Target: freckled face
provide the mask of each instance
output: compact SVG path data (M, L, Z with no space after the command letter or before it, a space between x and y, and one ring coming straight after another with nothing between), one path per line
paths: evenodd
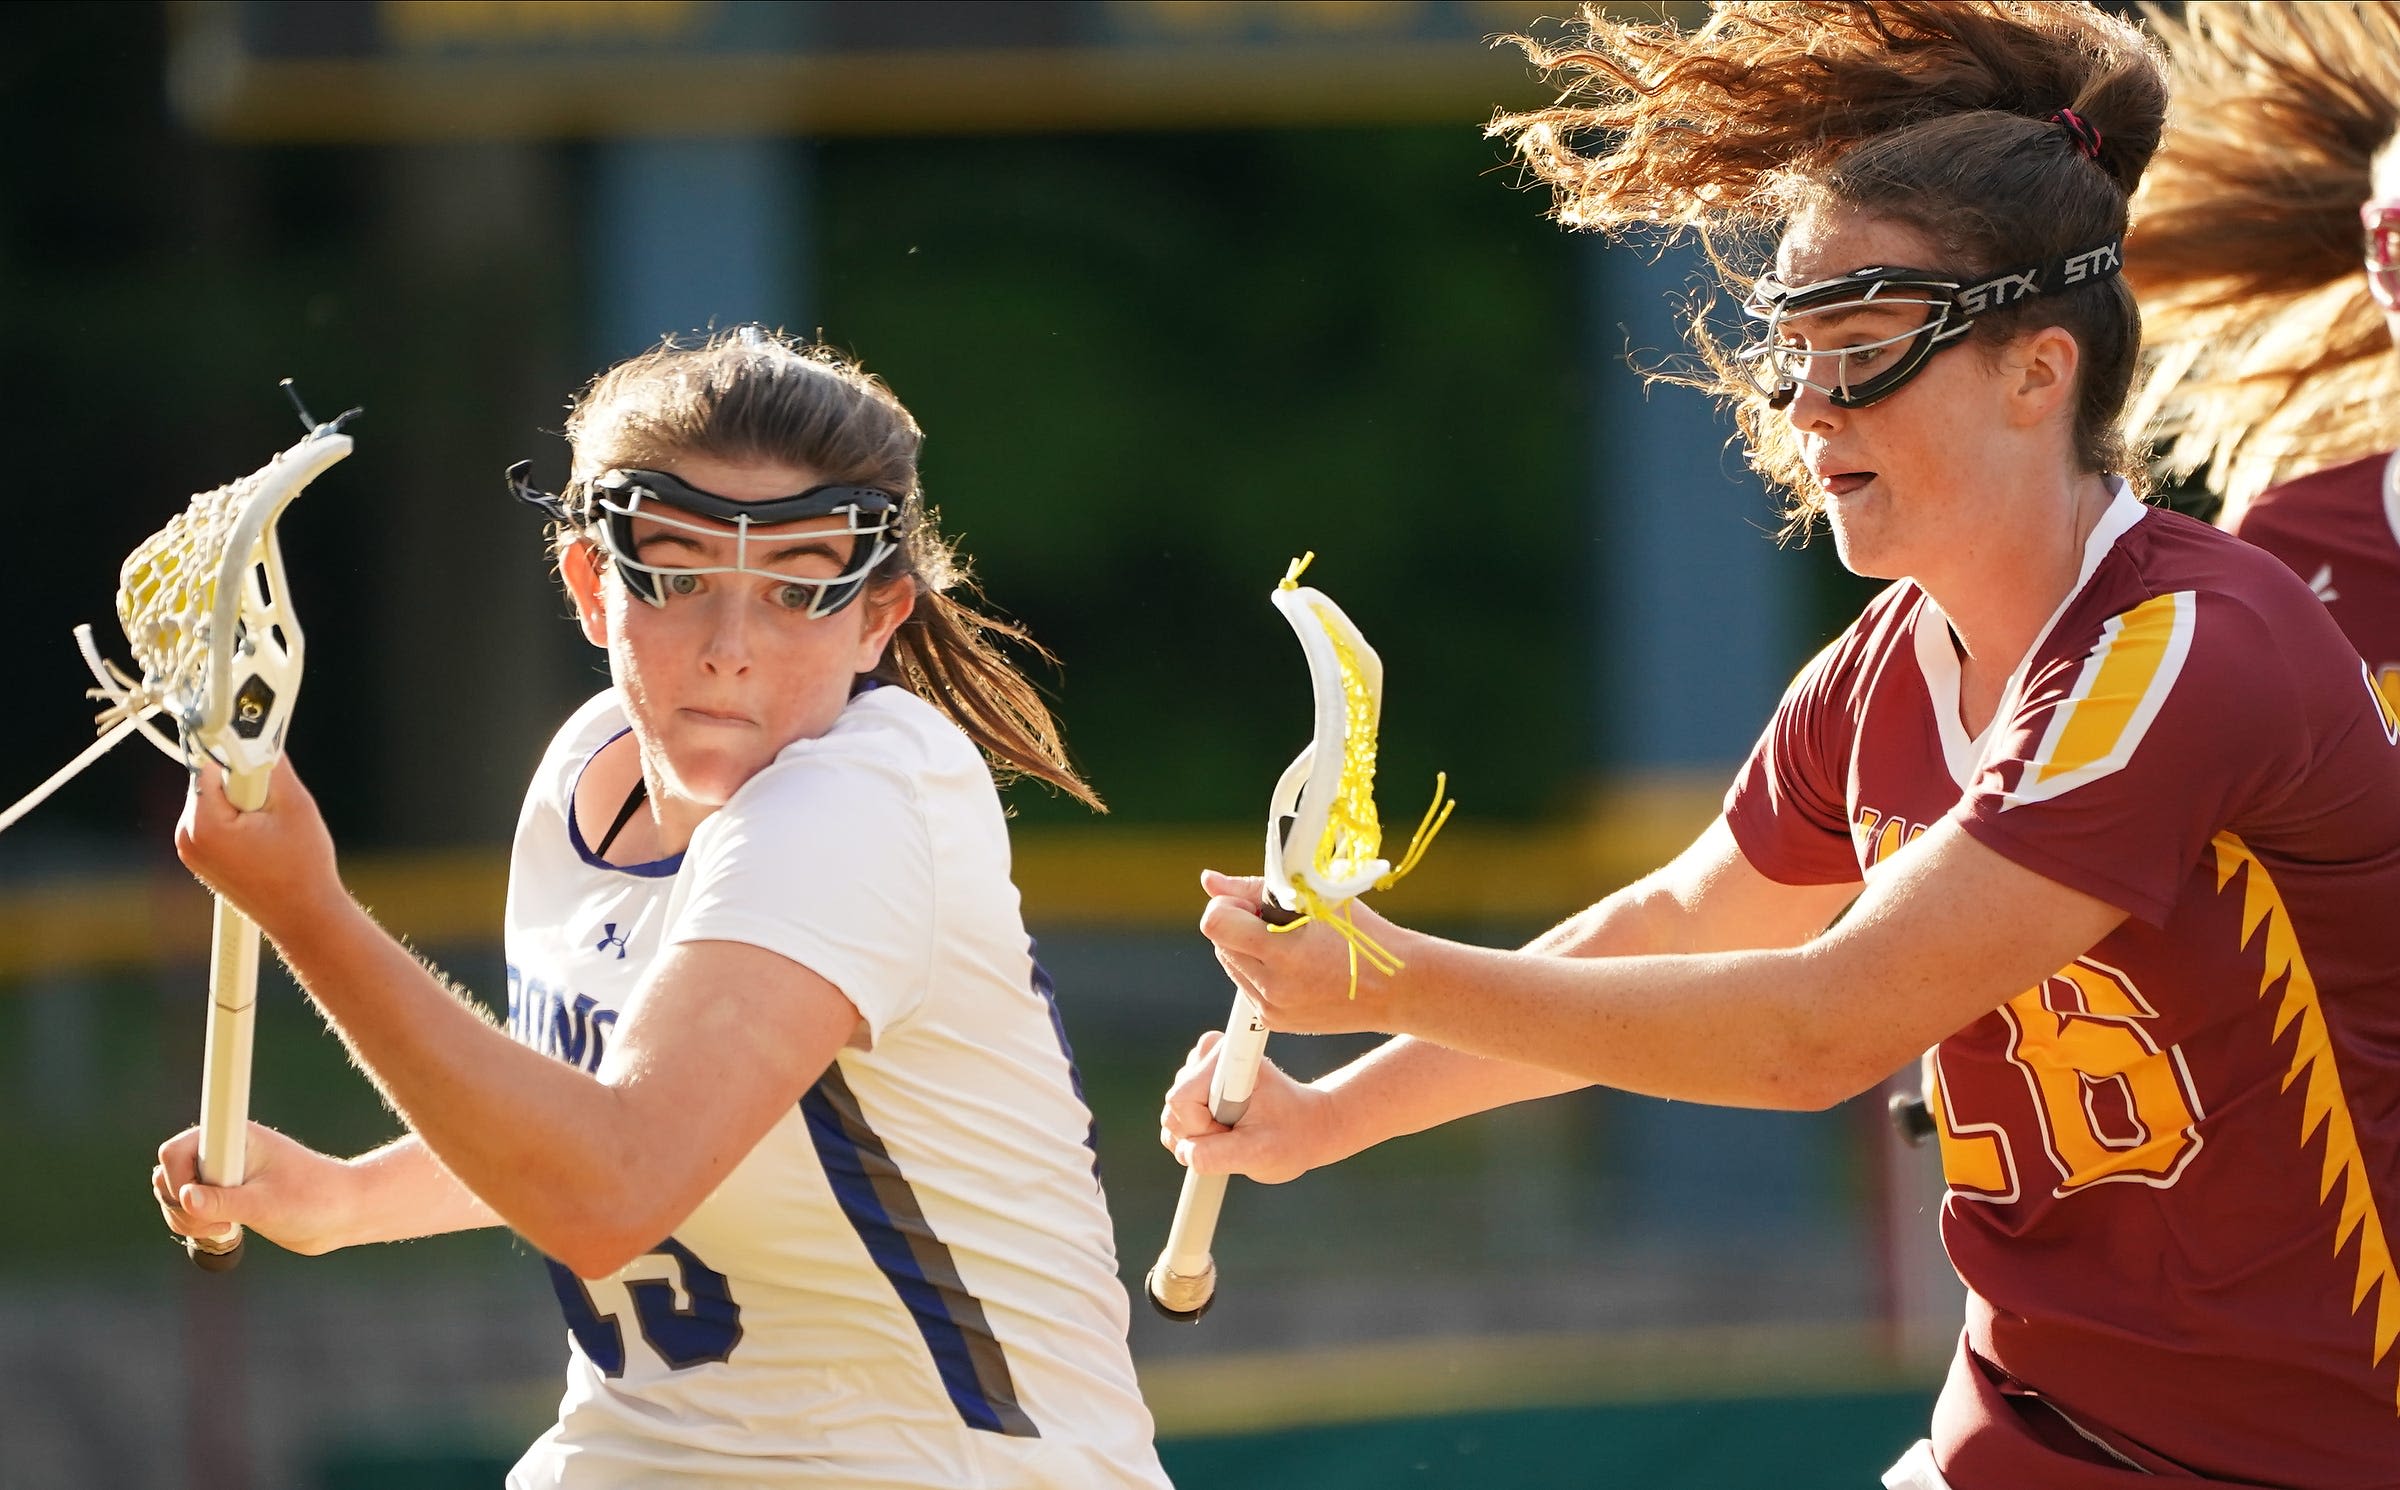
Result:
M830 616L807 616L814 589L751 573L667 573L656 577L667 602L658 607L634 595L614 572L603 575L585 630L608 649L611 669L647 764L670 794L713 810L791 744L828 731L846 703L855 678L878 665L889 637L910 610L908 585L870 586L864 595ZM801 576L829 578L840 573L856 541L840 516L749 530L747 565ZM686 456L656 466L690 485L735 501L762 501L791 495L822 483L822 476L804 469ZM735 564L735 528L676 511L675 519L705 532L634 519L635 558L664 570Z
M1958 475L1976 470L2001 431L1996 399L1999 375L1981 355L1955 344L1937 352L1901 388L1865 407L1844 409L1818 390L1802 386L1783 412L1806 460L1842 561L1853 572L1880 579L1916 575L1975 518ZM1789 286L1812 284L1873 266L1941 270L1938 251L1922 234L1902 224L1854 212L1826 211L1802 218L1789 229L1778 253L1777 278ZM1795 318L1789 338L1811 352L1872 342L1906 328L1885 324L1896 312L1868 309L1851 316ZM1831 358L1811 358L1813 364L1829 367Z

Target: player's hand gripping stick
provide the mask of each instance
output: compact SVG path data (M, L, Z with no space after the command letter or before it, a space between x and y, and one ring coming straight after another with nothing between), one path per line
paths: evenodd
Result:
M1165 1248L1146 1281L1153 1305L1162 1315L1180 1322L1196 1321L1213 1303L1216 1277L1211 1247L1230 1175L1187 1173ZM1209 1098L1210 1117L1229 1128L1238 1124L1246 1111L1263 1062L1268 1032L1261 1012L1248 996L1237 991L1212 1077ZM1269 902L1260 908L1260 917L1271 925L1291 925L1299 915Z

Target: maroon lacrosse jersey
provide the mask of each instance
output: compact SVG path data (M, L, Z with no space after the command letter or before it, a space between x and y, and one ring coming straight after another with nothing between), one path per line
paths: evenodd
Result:
M2400 453L2384 453L2308 475L2267 492L2245 509L2229 531L2273 553L2310 584L2375 674L2386 699L2400 708Z
M1941 1042L1932 1099L1946 1173L1943 1240L1970 1293L1965 1331L1932 1428L1937 1460L1957 1490L2127 1490L2167 1474L2245 1485L2354 1490L2400 1484L2400 1283L2389 1244L2400 1206L2400 724L2311 590L2267 553L2120 493L2087 544L2079 582L2007 686L1992 726L1973 738L1960 725L1958 659L1946 618L1915 584L1895 584L1797 677L1727 799L1727 820L1752 865L1787 884L1859 881L1944 817L2011 861L2126 910L2128 920L2072 964Z

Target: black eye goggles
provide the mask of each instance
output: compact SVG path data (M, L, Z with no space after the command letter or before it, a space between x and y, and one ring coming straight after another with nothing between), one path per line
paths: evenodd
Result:
M880 488L827 484L784 497L743 503L692 486L665 472L638 469L610 469L591 481L580 504L533 487L527 478L530 460L510 466L505 478L512 495L571 528L594 533L633 594L656 606L667 602L666 577L685 574L746 573L805 588L811 595L807 615L831 615L855 599L872 569L897 550L905 499ZM830 517L843 518L843 526L814 533L810 537L852 537L850 556L836 576L804 575L751 564L751 545L782 547L787 538L753 538L753 530ZM708 538L723 537L723 525L733 526L735 559L730 565L655 565L638 558L635 518L657 526ZM717 527L684 521L676 513L711 520Z
M1744 308L1747 315L1765 323L1758 338L1734 354L1772 409L1785 409L1803 385L1824 394L1835 407L1862 408L1890 395L1917 375L1936 352L1963 339L1978 315L2007 308L2036 295L2057 293L2117 275L2122 268L2122 238L1972 283L1938 271L1877 266L1801 286L1785 286L1771 273L1758 279ZM1901 332L1846 346L1814 349L1784 339L1793 322L1809 317L1889 307L1922 307L1924 321ZM1831 380L1809 376L1814 369L1830 364Z

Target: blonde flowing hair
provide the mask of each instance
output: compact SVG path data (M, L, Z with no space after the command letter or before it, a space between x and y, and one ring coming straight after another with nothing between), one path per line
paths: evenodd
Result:
M2203 474L2226 498L2225 521L2274 484L2392 446L2400 414L2400 358L2362 272L2360 206L2370 197L2372 164L2400 130L2400 5L2352 3L2220 3L2196 0L2179 20L2153 12L2152 23L2170 46L2174 105L2166 142L2137 199L2125 270L2144 306L2151 350L2133 416L2156 431L2171 475Z

